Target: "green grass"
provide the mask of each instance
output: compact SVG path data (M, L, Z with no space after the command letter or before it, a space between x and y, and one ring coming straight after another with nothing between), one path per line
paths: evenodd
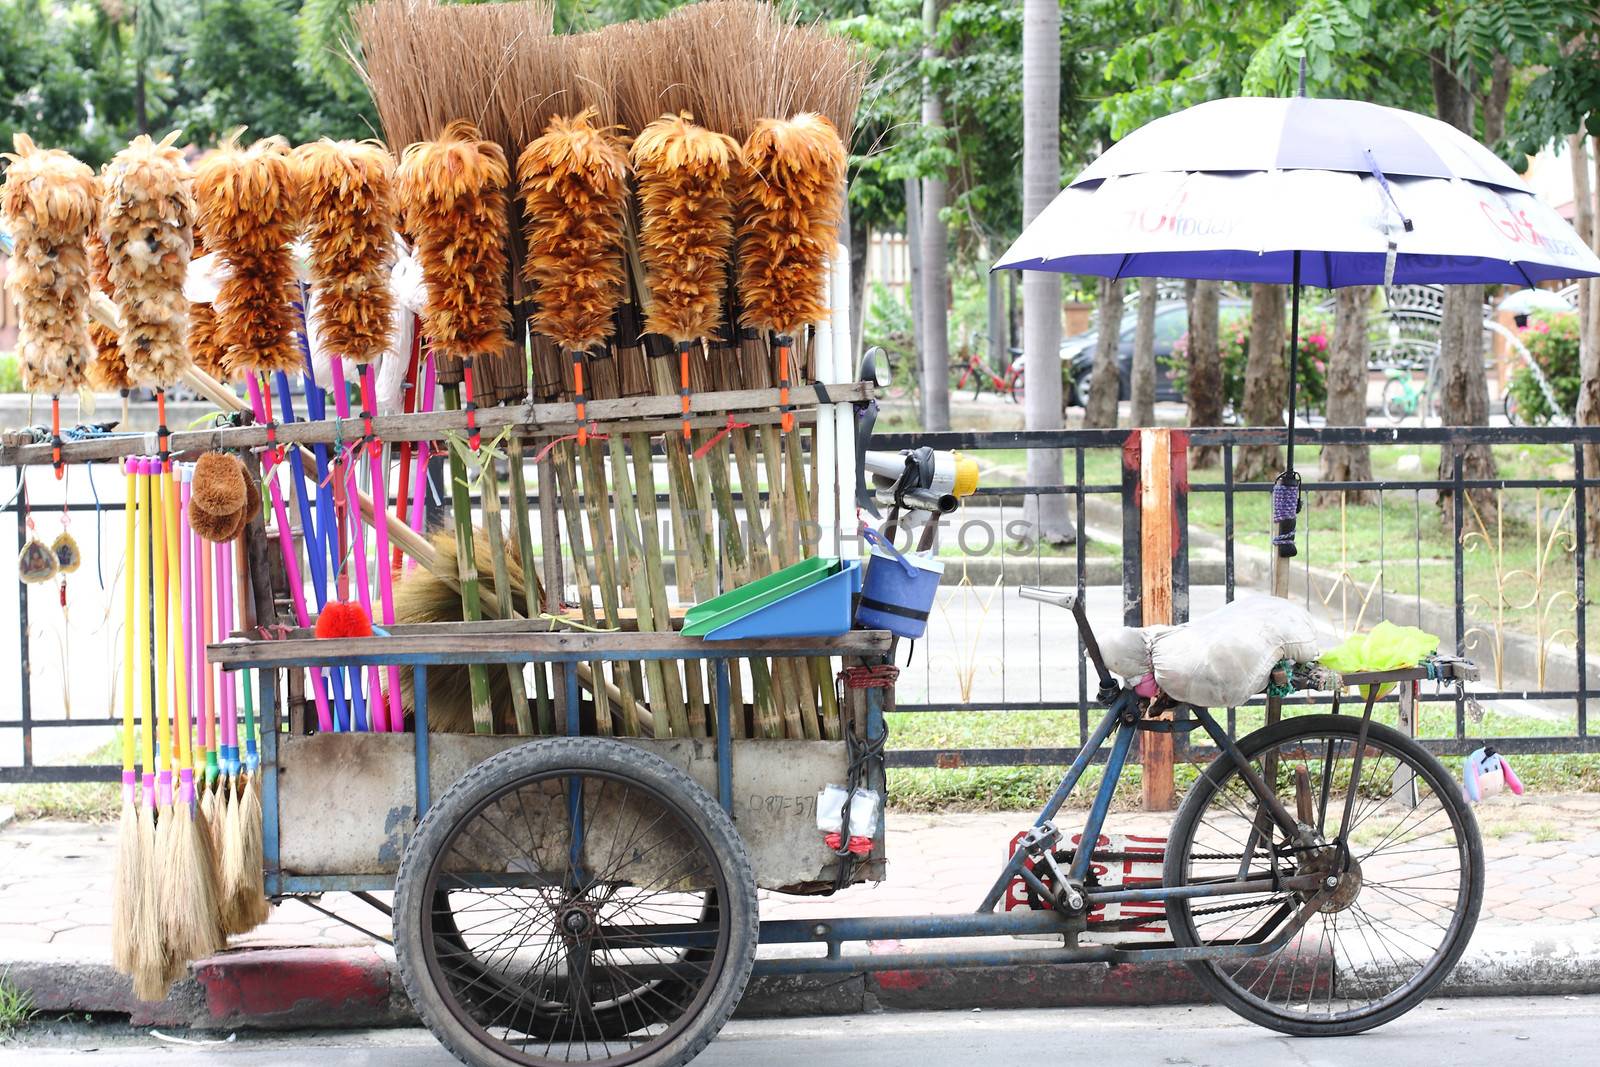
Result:
M98 782L94 783L46 783L0 786L0 802L14 807L18 819L62 819L78 821L111 821L120 813L120 792L116 783ZM121 740L114 740L70 762L77 765L102 765L119 763L121 756Z
M32 994L13 985L9 980L8 974L0 974L0 1040L9 1038L15 1030L29 1022L36 1015Z
M1020 810L1041 806L1059 784L1065 767L898 768L888 771L890 806L897 811L975 810ZM1081 742L1074 711L955 712L888 714L890 749L959 749L1025 747L1077 747ZM1600 791L1600 760L1583 755L1517 756L1517 774L1534 794ZM1467 736L1544 736L1574 733L1576 726L1487 710L1481 722L1467 721ZM1421 704L1417 735L1428 739L1454 736L1453 704ZM1140 767L1128 765L1114 795L1114 810L1129 810L1141 803ZM1239 738L1265 724L1264 708L1241 708L1235 714ZM1073 806L1086 806L1100 780L1100 770L1090 769L1073 797ZM1175 768L1175 784L1181 796L1204 767L1181 762ZM1393 725L1398 717L1396 705L1378 705L1373 719ZM1451 756L1443 761L1453 774L1459 775L1459 759ZM1294 708L1293 715L1326 711L1327 707ZM1342 710L1355 713L1359 708L1346 700Z

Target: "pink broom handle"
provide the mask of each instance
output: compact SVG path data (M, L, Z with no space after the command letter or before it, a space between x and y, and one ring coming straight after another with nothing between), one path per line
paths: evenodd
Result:
M237 772L237 761L235 737L237 729L236 714L237 698L233 675L225 672L221 675L221 698L218 747L222 773L230 777ZM225 640L233 631L232 545L224 541L216 546L216 584L217 588L216 607L219 635Z
M279 541L297 624L302 627L308 627L310 622L299 565L280 485L274 471L276 445L268 451L267 483L278 529ZM311 674L319 727L322 732L332 732L332 719L320 669L312 669ZM270 421L260 386L253 374L246 374L249 397L255 418L264 424Z
M359 602L370 620L375 617L372 608L371 587L366 546L366 536L359 507L351 507L351 535L355 576ZM350 408L342 358L336 355L331 358L336 416L342 420L350 418ZM378 668L374 665L367 667L368 690L367 713L369 730L385 729L379 712L380 688ZM348 499L353 502L358 499L357 473L359 468L359 455L346 465L348 481ZM377 494L378 488L376 483L373 487L375 516L381 523L386 511L386 504L379 505ZM379 552L379 566L383 567L383 554Z
M388 507L387 470L382 457L382 443L375 438L368 443L371 488L375 502L373 527L376 535L376 557L383 626L393 626L395 619L393 588L393 572L390 566L389 538L386 519ZM388 686L389 730L403 733L403 714L400 700L399 669L397 665L389 665L386 669ZM361 385L364 411L369 415L376 414L373 364L369 363L361 367ZM373 729L380 729L381 715L373 715L369 706L369 715L375 724Z
M413 479L413 497L411 502L410 525L419 534L424 533L424 518L428 487L428 463L430 456L430 442L424 440L417 443L415 475ZM425 357L425 367L421 392L414 407L418 413L432 412L436 387L436 366L431 349ZM407 555L407 570L415 569L417 562L414 556Z

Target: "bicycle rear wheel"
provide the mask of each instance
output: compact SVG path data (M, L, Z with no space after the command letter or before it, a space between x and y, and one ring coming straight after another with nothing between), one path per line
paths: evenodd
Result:
M1248 735L1238 743L1241 754L1310 833L1311 845L1292 840L1267 816L1228 756L1217 758L1191 789L1175 821L1163 872L1167 886L1311 872L1339 878L1338 887L1298 933L1263 959L1191 962L1190 967L1217 1000L1258 1025L1301 1037L1354 1034L1388 1022L1416 1006L1448 976L1471 936L1481 904L1484 877L1481 837L1458 786L1439 761L1409 737L1381 724L1371 723L1348 835L1353 863L1343 870L1336 847L1361 719L1353 716L1319 715L1291 718ZM1168 921L1177 946L1269 943L1304 903L1308 894L1286 891L1168 902Z

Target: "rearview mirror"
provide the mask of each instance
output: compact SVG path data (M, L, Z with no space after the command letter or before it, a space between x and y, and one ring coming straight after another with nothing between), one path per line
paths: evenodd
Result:
M881 388L887 388L892 382L892 373L886 351L881 346L874 346L867 349L863 356L859 366L858 380L872 382Z

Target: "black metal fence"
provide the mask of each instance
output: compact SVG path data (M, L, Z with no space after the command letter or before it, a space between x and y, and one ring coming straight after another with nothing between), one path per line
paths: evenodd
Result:
M1302 515L1290 589L1336 637L1387 619L1436 632L1445 649L1478 659L1485 676L1470 700L1452 690L1423 693L1419 735L1434 752L1461 755L1488 741L1508 753L1590 753L1600 750L1588 727L1585 492L1600 482L1584 473L1583 444L1600 444L1600 428L1311 428L1295 434L1308 504ZM913 645L900 684L897 711L938 717L1047 712L1053 725L998 743L970 743L982 732L960 731L962 742L894 748L893 767L994 767L1065 764L1087 732L1092 695L1082 649L1066 612L1019 599L1021 585L1073 588L1086 597L1096 627L1141 621L1137 463L1127 430L877 435L872 447L891 449L924 444L970 452L985 466L985 483L939 533L947 580L927 638ZM1246 447L1282 445L1283 429L1187 429L1187 460L1202 448L1214 452L1216 465L1179 477L1173 582L1175 622L1203 613L1247 590L1267 590L1270 481L1236 478ZM114 780L118 768L36 760L35 739L41 731L116 726L118 718L37 713L31 607L50 594L21 586L17 597L16 687L0 694L0 783ZM1317 449L1339 444L1368 445L1377 472L1370 481L1318 481ZM1465 478L1459 458L1439 477L1436 451L1444 445L1491 445L1503 475L1492 479ZM110 534L86 570L120 553L120 505L101 486L100 501L68 504L69 518L93 512ZM1060 484L1028 485L1026 455L1037 448L1062 453ZM26 500L19 478L10 501L19 552L28 537ZM1227 711L1229 732L1246 731L1260 718L1260 701ZM1059 547L1045 537L1053 514L1079 532L1075 543ZM91 642L58 660L68 672L73 657L98 655ZM1179 733L1179 758L1203 757ZM1289 697L1289 705L1326 704L1326 696Z

